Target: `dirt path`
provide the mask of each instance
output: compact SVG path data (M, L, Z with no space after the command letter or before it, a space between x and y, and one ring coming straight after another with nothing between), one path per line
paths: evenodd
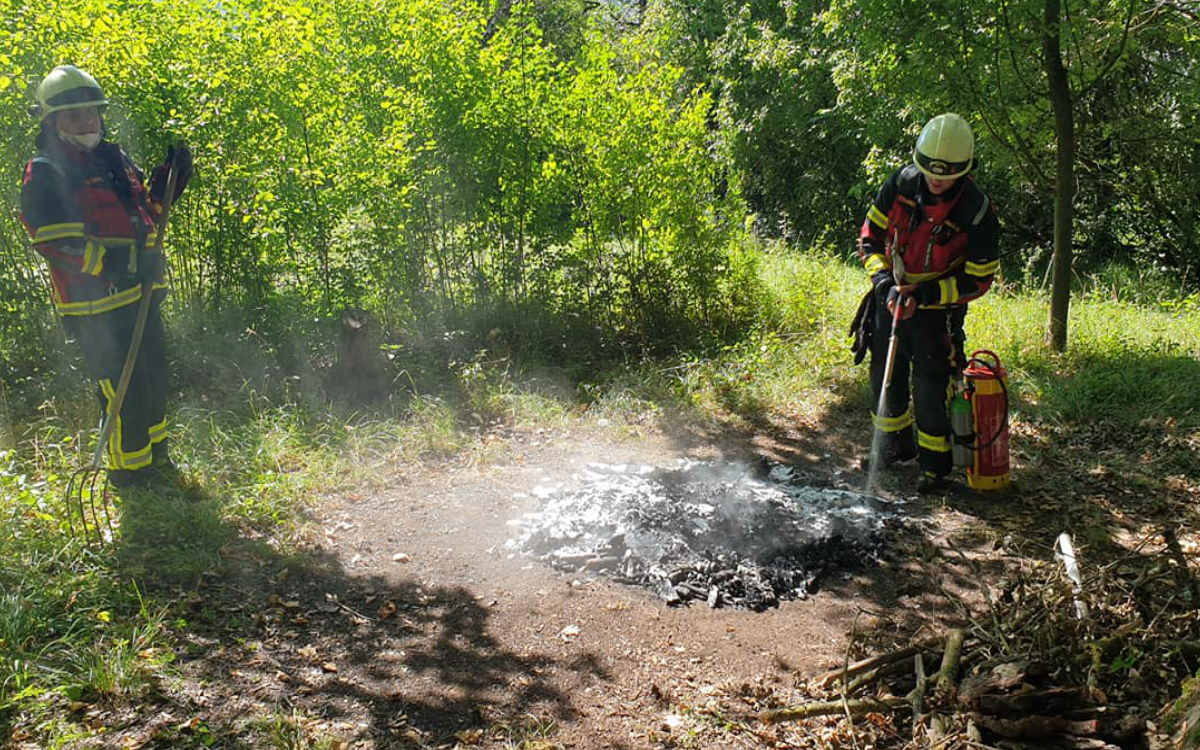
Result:
M505 549L515 519L539 506L531 490L567 481L589 463L673 465L681 458L780 462L792 467L812 486L859 489L865 472L857 464L866 419L834 412L781 425L763 419L739 435L725 425L605 425L579 420L556 430L538 429L480 436L480 463L393 467L370 488L349 488L312 511L310 538L300 554L283 554L265 537L223 525L214 497L187 506L208 526L182 538L177 533L132 544L134 526L123 527L125 547L144 551L139 579L185 592L185 602L171 609L174 665L181 679L159 679L151 695L66 707L81 723L105 729L95 747L320 748L324 750L481 747L509 750L699 748L802 748L859 746L837 718L770 728L748 718L752 712L800 699L799 682L809 675L963 622L969 608L982 612L981 593L1017 566L1052 559L1054 537L1066 528L1085 544L1088 564L1123 556L1165 519L1194 519L1195 486L1185 478L1164 480L1160 494L1137 491L1148 475L1073 471L1059 464L1066 453L1013 457L1019 487L1005 495L892 496L907 520L889 539L880 561L825 579L816 595L763 612L668 606L649 591L583 573L563 573ZM214 572L169 584L165 569L146 560L169 561L190 542L199 548L213 540ZM884 472L884 487L913 487L916 468ZM1181 555L1200 548L1194 532L1180 534ZM885 739L892 728L881 718L875 732ZM1086 445L1071 445L1070 455L1090 455ZM1026 434L1021 443L1033 450L1036 435Z
M375 492L352 491L331 499L312 521L318 534L302 559L283 559L264 546L234 546L225 551L230 575L206 580L197 597L191 642L178 663L185 677L158 726L143 720L136 731L162 739L191 721L246 737L278 730L248 717L291 715L312 738L336 738L338 748L511 747L629 748L770 746L721 727L731 718L787 691L798 678L836 665L846 658L849 634L868 630L911 633L922 620L949 614L908 552L897 551L881 566L831 580L813 597L760 613L693 606L670 608L649 591L584 574L566 574L504 550L513 519L537 506L530 489L567 480L589 462L670 465L680 457L725 458L714 446L687 446L653 431L630 436L611 428L509 436L507 457L481 467L433 468ZM945 527L952 514L915 522Z

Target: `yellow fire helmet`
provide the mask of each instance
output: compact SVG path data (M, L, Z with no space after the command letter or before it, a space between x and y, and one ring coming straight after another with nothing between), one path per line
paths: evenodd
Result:
M972 166L974 139L970 125L960 116L953 113L945 113L932 118L923 128L917 140L913 155L915 165L928 179L951 180L960 177L970 171Z
M73 65L59 65L49 72L38 86L35 94L37 102L30 110L33 114L43 120L55 112L92 106L98 107L102 113L108 103L99 84L90 74Z

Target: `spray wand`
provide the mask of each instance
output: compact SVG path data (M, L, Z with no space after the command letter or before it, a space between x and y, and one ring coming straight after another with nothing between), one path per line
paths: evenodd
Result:
M904 306L904 296L897 296L894 306L888 349L882 385L880 395L880 401L876 414L882 414L886 394L890 384L893 371L898 339L898 328ZM897 287L903 286L906 273L901 255L897 252L897 248L893 246L892 260L893 264L893 276Z

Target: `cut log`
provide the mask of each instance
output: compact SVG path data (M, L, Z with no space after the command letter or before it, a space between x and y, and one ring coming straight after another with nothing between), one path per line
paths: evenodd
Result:
M369 332L369 314L364 310L348 307L343 310L340 320L338 359L326 378L326 390L330 395L359 401L376 399L385 395L388 388L387 372L377 350L372 347Z
M1085 703L1083 691L1077 688L1055 688L1044 690L1032 691L1010 695L988 694L976 696L972 708L984 714L1002 717L1016 717L1034 715L1059 715L1082 707Z
M979 714L972 714L972 719L980 726L995 734L1011 739L1041 739L1063 735L1088 736L1093 737L1100 733L1100 722L1096 720L1074 721L1062 717L1037 715L1014 719L1005 719Z

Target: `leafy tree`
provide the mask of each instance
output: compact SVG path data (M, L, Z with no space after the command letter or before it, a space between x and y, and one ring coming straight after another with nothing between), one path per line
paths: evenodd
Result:
M57 0L45 5L5 0L8 36L0 39L0 100L15 113L30 101L22 76L31 84L54 65L71 60L97 75L113 104L106 116L111 132L146 167L158 163L169 143L184 139L196 154L197 172L168 235L177 303L197 309L241 309L260 332L283 334L297 308L324 318L346 305L370 305L390 327L427 319L446 325L475 320L489 327L504 320L521 329L540 317L607 321L610 329L663 340L672 330L703 325L720 305L725 244L742 217L734 194L713 191L719 161L702 121L708 99L679 85L682 72L636 46L622 51L605 35L589 31L591 6L572 0L516 0L485 8L475 0L339 0L229 0L218 5L192 0L163 5L104 0ZM39 260L25 250L27 238L14 220L0 230L13 262L0 276L13 311L2 324L26 332L48 313ZM23 163L31 154L33 123L6 117L3 142L10 163ZM17 186L9 182L5 197L15 207Z
M710 122L732 164L731 175L755 215L759 232L806 244L846 235L846 226L860 219L860 203L866 188L856 177L866 150L860 127L838 107L838 95L822 31L815 21L825 3L716 0L698 3L669 0L652 7L645 33L683 69L686 81L712 89L715 100Z
M1195 96L1183 91L1193 86L1196 37L1183 10L1170 5L1139 2L1078 2L1017 0L1000 3L934 3L917 12L889 0L865 4L835 0L823 18L835 44L835 76L843 97L876 132L900 122L912 136L922 121L941 111L956 110L976 121L980 149L992 168L990 175L1012 168L1021 177L1000 194L1015 203L1034 197L1055 197L1053 283L1047 341L1056 350L1065 346L1077 194L1091 203L1093 193L1108 194L1101 203L1129 206L1145 201L1124 183L1118 191L1129 196L1118 202L1109 159L1094 155L1152 149L1164 157L1177 151L1196 115ZM1122 100L1122 108L1098 107L1106 90L1125 88L1131 76L1163 93L1144 101ZM1153 147L1127 128L1125 123L1157 121ZM1130 234L1109 226L1109 236L1097 244L1130 242ZM1015 213L1018 222L1039 223L1019 204ZM1181 245L1194 247L1194 241L1164 227ZM1081 121L1074 114L1081 109L1102 119ZM1165 117L1160 111L1164 98L1171 100ZM1087 214L1092 228L1104 226Z

